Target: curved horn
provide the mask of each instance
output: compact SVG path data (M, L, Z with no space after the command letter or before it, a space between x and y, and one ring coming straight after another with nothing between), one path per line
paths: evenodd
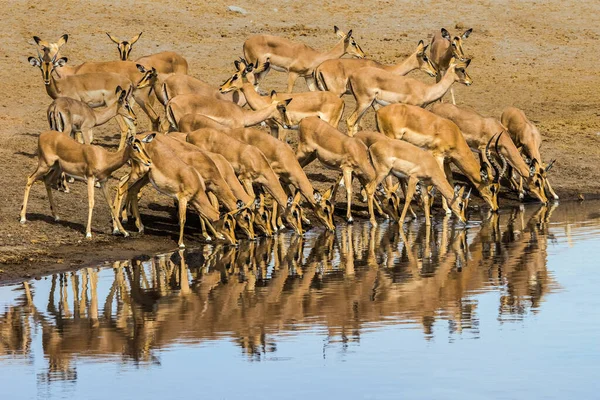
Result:
M494 139L498 134L497 134L493 136L492 136L486 145L485 151L486 157L489 161L494 171L494 182L496 182L496 176L498 176L500 171L500 167L492 156L490 150L491 143L492 143Z
M499 182L502 177L505 173L507 169L507 161L505 157L501 154L498 148L498 144L500 138L504 132L505 131L501 131L497 136L497 138L495 144L495 148L496 152L502 161L502 168L500 173L496 178L496 182Z

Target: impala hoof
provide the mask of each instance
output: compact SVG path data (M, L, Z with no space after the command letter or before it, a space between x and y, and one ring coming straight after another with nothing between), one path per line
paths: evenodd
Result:
M524 193L520 192L522 193L519 193L519 200L521 201L523 200L525 196Z
M212 241L212 237L208 236L204 236L205 241L210 242Z
M552 196L554 197L554 200L558 201L559 200L559 196L557 195Z
M131 235L126 231L123 231L123 236L127 238L128 237Z
M85 236L86 238L87 239L91 239L92 237L92 235L89 231L88 234L87 232Z
M121 219L122 223L127 223L128 221L128 217L126 216Z
M185 244L184 243L180 243L179 246L179 248L183 249L184 247L185 249Z
M354 222L352 217L351 217L347 219L347 223L349 224L353 224L353 222Z
M26 223L26 219L25 217L21 217L20 220L20 224L24 224Z
M55 216L54 219L55 223L56 222L60 221L60 217L59 216Z
M452 213L452 211L450 210L446 210L445 213L447 215L451 215Z
M144 228L143 226L138 228L138 233L143 234L144 234Z

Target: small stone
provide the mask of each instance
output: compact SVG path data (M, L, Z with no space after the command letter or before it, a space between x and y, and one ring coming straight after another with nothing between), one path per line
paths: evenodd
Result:
M234 12L239 13L243 15L247 15L248 13L248 11L241 7L235 6L231 5L233 6L228 6L228 10Z
M464 29L464 27L465 27L463 23L459 22L460 23L456 23L455 28L456 29Z

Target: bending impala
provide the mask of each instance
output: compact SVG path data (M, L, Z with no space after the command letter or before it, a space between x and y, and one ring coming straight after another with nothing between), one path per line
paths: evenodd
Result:
M269 106L272 100L282 101L289 100L290 102L286 108L287 122L282 121L281 116L274 117L276 121L270 124L272 135L284 141L285 137L284 131L279 130L279 124L288 128L296 127L302 119L311 116L317 116L337 128L344 109L344 102L332 93L328 92L315 92L280 94L274 93L270 96L262 96L256 92L255 84L256 80L255 75L269 68L268 62L260 66L254 65L248 65L243 61L234 63L238 71L220 87L220 93L227 93L233 90L240 90L253 110L259 110Z
M488 173L492 170L490 163L494 160L488 160L486 155L485 148L490 139L497 134L505 130L505 128L499 121L494 118L485 118L473 110L462 107L458 107L448 103L435 103L431 109L433 113L454 122L460 129L468 144L471 148L477 150L480 154L482 165L486 165ZM544 180L542 174L534 168L530 168L524 161L522 156L510 136L506 134L501 136L498 145L499 150L506 159L510 167L514 168L520 176L520 183L516 184L513 180L512 173L509 171L509 176L514 187L518 189L520 199L524 198L523 183L523 178L525 178L530 192L541 201L545 203L547 199L543 189Z
M431 76L436 76L436 70L427 56L426 52L428 45L424 45L422 39L418 44L417 48L412 54L399 64L393 65L384 65L376 61L367 59L336 59L326 60L317 67L314 72L314 76L319 90L332 92L340 98L345 94L352 94L348 84L350 75L354 72L361 68L368 67L378 68L399 76L403 76L416 69L420 69Z
M271 195L282 210L284 218L298 234L302 234L301 214L297 199L289 199L264 155L258 148L244 143L219 131L209 128L204 128L189 133L186 140L206 151L214 152L222 155L230 162L246 191L254 197L253 183L259 184ZM276 215L274 204L273 219Z
M80 143L90 144L93 140L93 128L107 122L114 117L119 116L128 121L128 126L133 127L136 121L136 116L130 104L131 87L129 93L118 85L114 93L119 97L115 102L106 106L107 107L93 109L85 103L68 97L59 97L52 102L48 108L47 113L48 121L52 130L63 132L72 137L76 137ZM122 135L119 148L122 148L126 139L126 135Z
M206 220L208 227L217 238L221 238L231 243L236 243L236 239L234 234L235 222L229 213L221 217L217 211L210 202L205 192L206 188L203 180L197 170L180 159L168 146L158 141L152 141L146 148L152 160L148 173L129 187L127 197L132 206L133 213L139 230L143 231L138 205L138 194L142 187L150 182L160 192L177 200L180 230L178 243L179 247L185 247L183 240L184 228L186 220L186 211L188 203L199 214L202 220Z
M377 111L376 118L378 130L389 137L406 141L416 146L430 151L437 161L439 166L445 171L447 179L452 183L452 172L450 168L450 163L455 164L473 184L483 198L495 212L498 208L499 176L495 176L493 180L488 176L487 171L480 171L480 166L464 138L459 128L451 121L440 117L428 111L416 106L400 104L395 104L383 108ZM451 213L444 199L444 207L447 213ZM500 154L501 159L504 160L503 156Z
M453 192L452 187L446 178L443 171L435 159L430 153L404 141L391 139L383 137L369 147L370 158L375 171L375 178L368 184L367 193L373 193L375 189L390 173L402 179L408 179L408 183L404 207L399 220L402 225L409 207L416 190L417 183L421 181L434 186L448 203L452 211L462 222L466 222L466 213L470 192L464 195L465 187L457 187ZM373 196L369 196L369 211L372 225L376 225L373 209ZM424 206L426 225L430 225L429 212L429 207Z
M448 90L455 81L469 86L473 82L465 70L470 65L470 59L463 63L452 59L449 69L441 80L435 84L427 84L411 78L394 75L382 69L366 67L358 70L350 76L350 86L357 103L355 111L350 116L347 121L349 134L356 133L360 120L369 107L375 103L382 105L387 105L393 103L403 103L423 107L441 98Z
M21 223L25 223L28 199L31 187L37 180L44 179L53 218L59 220L51 191L50 184L58 172L63 172L79 180L87 181L89 210L86 231L86 238L92 238L91 230L92 214L94 206L94 188L95 182L99 183L104 197L109 207L112 219L117 229L114 233L120 232L127 236L128 234L121 225L111 204L106 183L113 172L120 168L131 159L147 166L151 164L151 160L143 145L152 141L155 135L148 135L140 140L132 137L128 138L126 146L115 153L111 153L99 146L80 144L62 133L55 131L48 131L40 134L38 141L38 152L39 158L37 170L28 178L20 217Z
M165 51L158 53L141 57L136 60L136 63L143 65L147 69L153 68L160 73L168 73L187 74L188 70L188 64L185 58L174 52L170 51ZM116 44L119 52L120 61L128 61L134 43L135 44L142 34L141 32L128 41L121 41L107 32L107 36Z
M545 184L545 186L556 201L559 197L552 188L547 178L547 173L552 167L556 160L551 161L547 166L543 164L540 150L542 142L542 138L540 132L532 122L528 120L523 111L513 107L509 107L503 111L501 118L501 122L508 130L515 144L531 161L530 166L537 174L541 175Z
M312 91L316 90L313 74L314 69L327 59L341 58L345 53L362 59L366 55L352 36L352 29L346 35L334 25L334 31L341 39L329 52L320 52L302 43L297 43L281 37L266 35L256 35L251 37L244 42L243 49L245 59L252 64L270 62L270 67L278 71L287 72L288 76L287 92L292 93L296 79L300 76L305 78L308 88ZM258 81L263 80L269 69L257 76Z
M462 40L467 39L472 32L472 28L465 31L462 35L451 38L450 33L444 28L440 28L442 29L434 34L431 44L430 55L432 63L437 70L436 81L439 82L450 67L452 58L459 60L465 60L465 55L462 46ZM453 89L454 88L450 88L453 104L456 104Z
M367 147L364 143L357 139L348 136L342 133L317 117L308 117L301 121L299 127L299 141L296 156L301 166L305 167L317 158L327 168L340 171L341 170L347 193L347 209L346 218L349 223L353 222L351 211L352 197L352 179L354 174L367 191L367 197L374 195L374 187L370 193L366 185L375 178L375 172L369 160Z

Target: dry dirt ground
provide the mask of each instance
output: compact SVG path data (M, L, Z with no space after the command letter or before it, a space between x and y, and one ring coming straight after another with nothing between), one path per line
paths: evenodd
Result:
M90 260L173 248L176 228L171 201L148 190L142 204L148 234L127 240L110 236L109 214L101 195L97 192L93 242L85 241L83 234L87 210L85 185L73 184L71 194L58 193L56 197L62 222L52 221L43 185L38 183L32 190L27 225L20 226L18 219L26 177L36 168L37 135L47 127L45 109L51 101L44 90L39 71L28 64L27 57L35 54L32 35L55 40L64 33L71 35L62 52L73 66L85 61L117 59L117 49L105 35L106 30L123 39L144 31L132 54L133 58L164 50L175 50L188 59L191 74L217 86L232 73L232 61L240 56L243 40L251 34L268 33L302 41L318 49L328 49L337 41L333 33L334 24L345 30L350 29L368 56L385 63L396 63L411 53L419 39L429 40L433 32L443 26L454 32L470 26L475 31L465 43L465 52L473 58L469 71L474 81L473 86L455 88L458 103L472 106L484 115L499 116L504 107L512 105L522 108L544 134L543 157L558 160L550 178L563 201L584 194L589 198L600 193L598 177L600 131L597 56L600 52L600 2L562 1L509 1L487 2L475 0L422 2L396 1L337 1L326 4L314 1L169 2L155 1L15 1L3 2L0 55L0 261L0 281L59 268L70 268ZM97 143L115 149L118 142L116 122L112 121L96 130ZM317 187L329 186L335 176L316 165L308 169ZM263 88L284 89L285 75L272 71ZM227 11L229 5L241 6L249 12L245 15ZM373 113L365 115L366 126L373 128ZM347 96L345 118L355 105ZM187 231L193 236L198 237L192 218ZM304 81L298 81L296 91L305 89ZM426 80L424 75L416 72L411 75ZM141 119L140 127L148 126L146 119Z

